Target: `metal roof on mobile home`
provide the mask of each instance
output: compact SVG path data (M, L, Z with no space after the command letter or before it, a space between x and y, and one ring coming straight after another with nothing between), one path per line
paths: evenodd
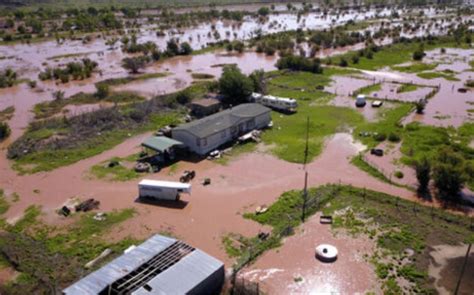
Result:
M181 125L173 129L173 131L178 130L185 130L193 134L198 137L203 138L234 126L244 120L250 118L254 118L271 111L269 108L257 103L245 103L223 111L186 124Z
M169 294L186 293L186 290L191 290L203 282L208 278L223 270L223 263L211 256L197 249L191 247L175 239L159 235L154 235L153 237L107 264L103 267L80 280L67 288L63 290L63 294L71 295L98 294L108 288L113 284L134 272L142 266L152 261L164 253L178 243L188 248L189 252L165 269L145 281L132 282L135 287L127 294ZM161 261L155 261L154 264L160 264ZM170 259L167 255L164 260ZM146 290L152 287L153 291Z

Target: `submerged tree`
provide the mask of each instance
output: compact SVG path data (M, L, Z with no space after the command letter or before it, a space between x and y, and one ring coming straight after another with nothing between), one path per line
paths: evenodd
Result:
M140 69L144 68L148 62L148 57L144 56L140 56L138 57L124 58L122 61L122 67L134 74L138 73Z

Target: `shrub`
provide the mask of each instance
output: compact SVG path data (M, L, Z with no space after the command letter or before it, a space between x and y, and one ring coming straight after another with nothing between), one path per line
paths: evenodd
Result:
M386 134L382 133L377 133L379 134L374 135L374 139L377 141L381 142L386 140L387 137Z
M109 89L109 85L108 85L104 83L99 83L97 84L96 85L96 91L95 96L100 99L104 99L105 98L109 95L110 91Z
M399 142L400 140L400 136L397 134L392 132L392 133L389 134L388 139L391 142Z
M401 171L395 171L394 176L397 178L402 179L404 176L403 172Z
M181 104L184 105L190 102L192 99L191 93L188 91L183 90L185 91L180 91L176 96L176 101Z
M8 124L5 122L0 122L0 141L1 141L5 139L10 135L11 131Z

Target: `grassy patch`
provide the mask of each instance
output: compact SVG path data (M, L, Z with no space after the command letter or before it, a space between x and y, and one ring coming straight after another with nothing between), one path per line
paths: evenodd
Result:
M5 198L5 197L3 189L0 189L0 215L2 215L7 212L10 207L10 205L6 199Z
M417 73L425 71L429 71L434 70L437 66L437 64L428 64L419 62L417 63L413 63L409 65L405 66L393 66L391 67L392 69L400 72L409 73Z
M74 214L70 216L75 221L64 229L59 229L45 224L37 218L41 215L40 207L29 207L22 218L14 226L6 225L0 237L0 252L10 266L22 273L19 277L5 286L6 290L22 290L32 294L43 290L39 293L48 293L55 286L67 286L81 277L90 270L83 269L84 264L97 256L108 247L114 253L120 253L132 244L140 242L131 238L126 238L119 242L112 242L103 236L119 224L132 217L136 212L132 209L126 209L119 211L107 212L105 220L99 221L92 219L95 213L79 214ZM115 255L111 255L106 260L111 259Z
M122 78L114 78L101 81L95 84L101 84L110 86L114 86L126 84L136 81L165 77L169 74L167 73L145 73L147 74L142 74L124 77Z
M133 155L130 157L122 158L116 157L109 159L91 167L90 171L91 175L92 175L99 179L105 179L113 181L126 181L138 178L144 174L136 172L133 168L135 161L138 157L137 155ZM109 165L109 163L118 163L114 165Z
M158 115L154 115L152 119L146 124L130 129L116 129L104 132L92 138L86 139L79 145L73 148L66 148L55 150L42 150L28 154L16 160L13 167L21 173L35 173L41 171L50 171L59 167L65 166L86 158L96 155L113 147L130 137L151 130L155 130L161 126L177 123L178 121L179 113L173 113ZM24 134L31 137L36 132L45 132L42 130Z
M215 76L210 74L202 73L192 73L191 76L193 79L214 79Z
M386 176L375 168L370 165L365 161L361 155L360 155L353 157L351 160L351 164L352 164L370 175L387 183L393 183Z
M433 79L439 78L443 78L449 81L461 81L457 78L456 78L454 74L449 72L421 72L423 73L418 73L417 76L421 78L430 80Z
M377 83L375 84L360 88L361 89L357 90L357 94L361 94L368 95L374 92L380 91L382 87L382 85L381 83Z
M84 93L80 92L80 93L74 95L67 99L56 100L43 102L35 105L33 109L34 114L36 119L42 119L47 118L59 113L62 109L68 105L72 105L93 104L102 102L121 103L130 103L134 102L143 101L144 98L134 93L130 92L111 92L106 98L102 99L97 98L94 94L88 93Z
M0 122L2 121L6 121L11 119L12 118L15 111L15 107L14 106L10 106L0 111Z
M420 87L414 84L403 84L397 89L397 93L405 93L415 91Z
M253 152L256 149L257 145L255 142L248 142L246 143L240 144L233 146L231 150L227 152L222 156L218 159L215 159L214 162L224 165L226 165L233 159L234 159L240 155L247 153Z
M267 144L273 144L276 146L271 150L276 156L287 161L297 163L303 163L306 137L307 122L307 118L310 117L309 136L309 151L308 160L310 161L315 157L321 153L325 137L340 131L349 130L348 126L353 126L363 122L363 117L356 111L350 108L331 106L313 106L307 102L300 102L297 113L290 115L283 115L279 113L273 113L272 118L274 126L271 130L264 132L262 139Z
M66 58L77 57L83 56L95 53L97 52L91 51L91 52L73 53L67 54L57 55L50 57L47 58L47 60L53 60Z

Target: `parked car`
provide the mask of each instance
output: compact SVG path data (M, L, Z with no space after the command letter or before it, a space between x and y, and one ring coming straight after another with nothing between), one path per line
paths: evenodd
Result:
M371 106L375 108L381 107L383 105L383 101L379 100L376 100L372 102Z
M372 148L374 149L370 149L372 150L370 151L372 155L375 155L380 157L383 156L384 152L382 149Z
M364 107L366 104L366 99L365 95L358 95L356 99L355 105L357 106L355 107Z

